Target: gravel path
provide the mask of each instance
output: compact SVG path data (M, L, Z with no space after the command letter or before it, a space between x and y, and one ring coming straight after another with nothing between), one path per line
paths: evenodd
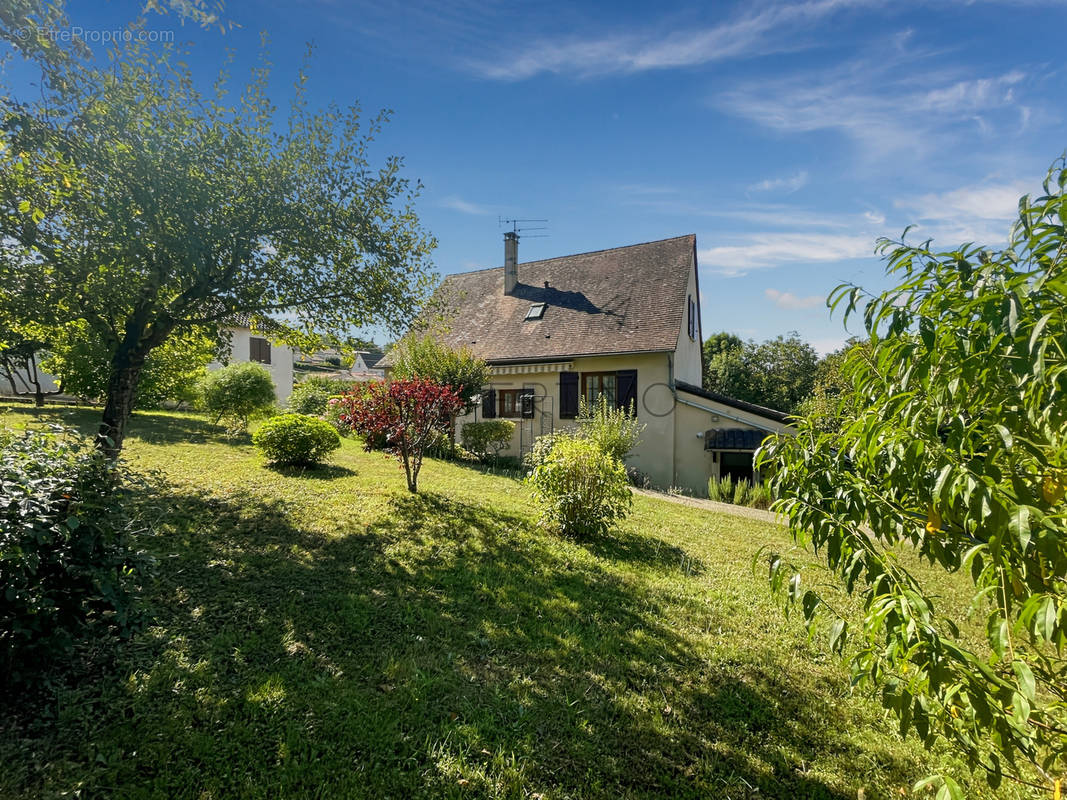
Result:
M783 524L773 512L726 503L702 499L631 487L632 491L637 494L652 498L736 516L749 518L772 523Z

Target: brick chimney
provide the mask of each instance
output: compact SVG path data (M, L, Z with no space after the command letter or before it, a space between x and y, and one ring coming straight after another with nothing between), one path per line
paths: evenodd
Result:
M505 247L504 278L504 295L514 295L518 281L517 258L519 237L517 232L511 231L504 233Z

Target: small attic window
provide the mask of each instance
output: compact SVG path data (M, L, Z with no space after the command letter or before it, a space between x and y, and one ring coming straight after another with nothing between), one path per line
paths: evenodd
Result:
M531 305L525 317L525 321L535 320L539 320L543 318L547 305L544 303L537 303Z

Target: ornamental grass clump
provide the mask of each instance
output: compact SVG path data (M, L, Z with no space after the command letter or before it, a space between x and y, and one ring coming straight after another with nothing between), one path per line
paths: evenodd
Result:
M328 422L309 415L291 413L275 416L264 423L253 436L253 444L271 463L284 466L289 465L313 466L319 464L333 451L340 447L340 436Z
M557 528L564 535L579 538L588 538L607 533L617 521L625 518L632 507L632 498L625 469L621 461L603 450L594 442L584 438L562 437L557 439L541 463L534 469L529 478L537 498L543 505L543 521Z

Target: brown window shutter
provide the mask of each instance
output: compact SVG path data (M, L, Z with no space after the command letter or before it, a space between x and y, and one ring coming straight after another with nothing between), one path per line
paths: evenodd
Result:
M559 415L561 419L573 419L577 417L579 407L578 394L579 396L578 374L573 372L561 372L560 377L560 396Z
M271 364L271 346L269 341L263 338L257 337L250 337L250 360L267 365Z
M496 418L496 394L495 390L490 389L482 393L482 415L484 419L489 419Z
M631 415L636 416L637 410L637 370L619 370L616 374L617 387L616 396L616 404L618 409L625 409Z

